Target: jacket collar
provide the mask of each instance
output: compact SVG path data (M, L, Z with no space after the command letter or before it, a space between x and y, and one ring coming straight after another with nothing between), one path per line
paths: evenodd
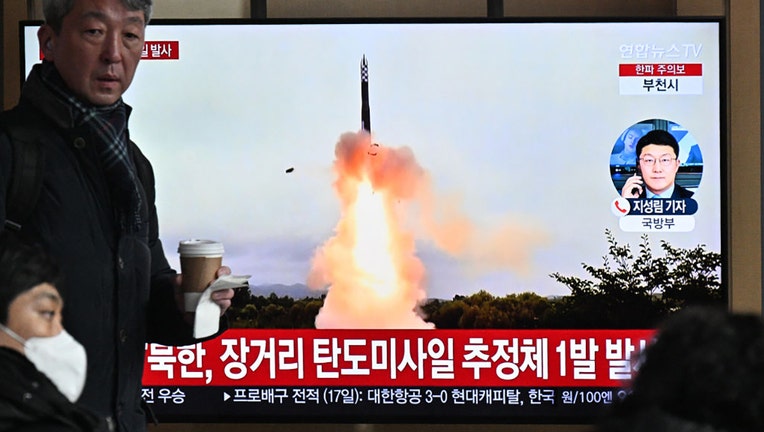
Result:
M74 108L59 98L55 96L45 84L40 76L42 67L42 63L34 65L22 88L21 97L22 101L26 101L48 118L59 128L67 129L71 129L75 127L75 115ZM128 121L132 109L129 105L125 104Z

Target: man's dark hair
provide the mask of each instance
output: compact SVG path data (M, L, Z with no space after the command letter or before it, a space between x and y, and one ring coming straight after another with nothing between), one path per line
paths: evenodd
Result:
M675 158L679 156L679 146L675 137L668 131L660 129L656 129L650 131L640 138L636 147L636 153L638 158L642 156L642 151L645 146L652 144L669 146L673 149Z
M42 283L48 283L55 286L59 283L62 277L59 267L49 255L38 245L21 239L15 232L5 230L0 232L0 323L7 324L9 307L15 298L26 291Z
M53 29L56 34L60 33L62 26L63 18L73 9L75 0L43 0L43 13L45 18L45 22ZM145 23L147 25L151 17L153 0L121 0L123 5L129 10L133 11L138 10L143 11Z
M723 309L697 306L684 309L668 319L658 330L656 341L644 350L641 364L631 387L631 392L622 402L614 404L613 415L603 423L608 424L599 431L635 431L628 425L634 425L641 419L661 419L677 424L695 425L696 429L686 430L717 430L731 432L764 431L764 323L758 315L730 313ZM646 430L657 432L660 428L652 427Z

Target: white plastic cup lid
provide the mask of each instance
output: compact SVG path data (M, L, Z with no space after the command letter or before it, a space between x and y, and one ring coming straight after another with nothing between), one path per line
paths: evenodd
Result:
M217 241L200 239L187 239L179 242L178 251L179 254L186 257L218 257L223 256L224 250L223 244Z

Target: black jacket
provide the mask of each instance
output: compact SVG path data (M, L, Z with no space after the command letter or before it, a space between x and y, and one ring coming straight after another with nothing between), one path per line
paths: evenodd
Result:
M65 397L45 375L38 371L26 357L17 351L4 347L0 347L0 406L0 432L12 431L17 432L45 431L52 432L80 432L95 431L98 423L96 416L72 403Z
M140 401L145 342L154 342L169 345L183 345L198 342L192 338L192 330L176 306L172 281L176 273L168 264L159 239L154 196L153 172L148 161L131 141L129 149L135 165L147 172L149 179L145 188L145 223L135 235L123 232L116 220L103 171L91 137L87 130L75 127L70 108L52 95L38 77L38 64L30 74L22 90L21 100L18 107L30 121L28 127L39 131L45 162L42 191L31 216L21 231L40 240L62 267L65 281L58 287L64 297L63 322L67 331L85 347L88 355L88 374L85 388L79 402L96 413L114 420L120 431L141 431L145 429L145 420ZM11 171L9 137L0 132L0 227L5 222L5 196Z

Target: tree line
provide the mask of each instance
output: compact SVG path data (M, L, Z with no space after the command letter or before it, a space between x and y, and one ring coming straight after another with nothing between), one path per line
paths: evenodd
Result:
M424 319L440 329L500 329L607 328L613 329L634 328L652 328L667 316L686 306L693 304L707 304L726 305L727 294L720 278L721 255L701 245L691 248L677 248L661 240L662 255L653 254L647 234L643 235L635 252L629 244L619 244L611 232L605 231L609 249L600 267L582 263L587 278L552 273L550 277L569 288L570 294L558 297L544 297L530 292L497 296L482 290L469 295L457 295L450 299L430 299L420 308ZM255 296L247 290L238 290L229 313L231 328L314 328L315 318L323 304L324 297L295 299L273 293L268 296Z

